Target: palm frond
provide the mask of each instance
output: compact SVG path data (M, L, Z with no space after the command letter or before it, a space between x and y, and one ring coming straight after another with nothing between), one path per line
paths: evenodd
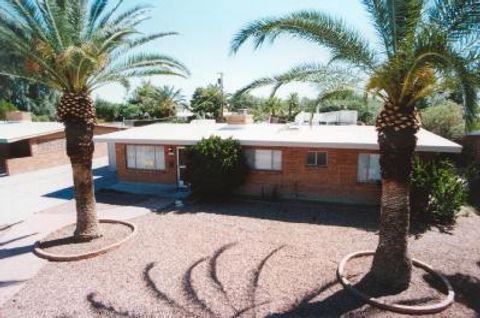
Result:
M328 90L330 86L338 87L342 85L344 87L351 85L359 79L350 71L348 71L344 68L312 63L313 64L303 64L295 67L286 72L270 77L261 78L256 80L239 90L234 94L237 96L247 93L258 88L268 86L273 86L271 96L274 96L280 87L296 82L312 84L323 89Z
M457 39L463 37L464 35L476 33L480 32L480 0L435 0L433 5L428 12L429 21L438 25L445 29L453 39Z
M387 56L392 57L397 51L402 42L409 38L413 37L418 26L421 23L425 0L363 0L363 3L371 17L375 28L382 39Z
M334 58L344 60L367 69L372 69L377 64L375 52L372 51L367 41L358 33L354 29L347 27L343 21L329 16L320 12L312 11L303 11L278 18L270 18L258 20L249 24L238 32L234 37L231 43L231 49L232 53L236 53L245 42L251 38L256 49L266 42L273 42L281 35L289 35L293 37L304 39L308 41L329 48Z

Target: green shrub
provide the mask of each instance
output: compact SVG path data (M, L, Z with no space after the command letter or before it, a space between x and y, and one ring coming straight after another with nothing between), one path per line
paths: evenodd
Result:
M186 149L187 167L185 173L185 180L191 187L192 193L198 197L210 199L224 197L229 195L239 186L244 183L248 171L247 168L245 156L239 142L231 138L227 139L222 139L217 136L213 136L207 139L203 139L197 144Z
M6 114L9 112L13 111L17 111L17 108L11 103L4 100L0 100L0 120L5 120L6 118Z
M435 162L423 162L417 158L415 160L412 178L411 197L412 216L414 221L419 221L427 223L435 223L444 225L453 224L461 207L464 203L468 194L468 182L466 178L457 174L455 167L450 161L446 160Z

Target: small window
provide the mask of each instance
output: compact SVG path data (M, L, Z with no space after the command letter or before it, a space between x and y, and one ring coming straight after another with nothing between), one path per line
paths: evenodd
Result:
M328 153L324 152L308 151L306 157L306 165L310 167L326 167L327 165L327 154Z
M278 150L263 150L257 149L259 150L246 150L247 163L250 168L256 170L278 170L276 171L282 170L282 151Z
M379 159L380 158L379 154L359 154L358 161L358 182L373 182L381 180L381 177Z
M130 169L157 170L165 170L165 155L163 146L154 146L132 145L127 145L127 167Z

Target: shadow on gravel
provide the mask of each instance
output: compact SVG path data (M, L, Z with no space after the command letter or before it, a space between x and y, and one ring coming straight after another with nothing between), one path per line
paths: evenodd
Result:
M455 301L461 303L475 311L478 314L480 314L480 279L476 277L459 273L452 275L444 275L448 280L451 284L455 292ZM426 277L424 277L431 287L444 292L443 289L444 287L437 280L433 280Z
M23 283L27 281L28 280L9 280L7 281L0 281L0 288L6 287Z
M251 271L246 288L246 294L248 301L248 305L240 307L234 296L227 292L228 288L220 281L217 272L218 260L226 251L235 247L238 243L231 243L221 247L209 257L201 258L189 266L182 278L179 286L183 296L183 301L174 298L158 284L163 279L156 277L155 281L151 272L157 264L153 263L147 264L143 272L143 281L151 295L165 306L169 307L178 317L227 317L231 318L248 316L257 317L256 309L279 300L273 299L261 302L257 300L257 293L261 276L266 264L286 246L279 246L270 251ZM335 293L319 301L314 300L333 287L339 287L338 280L334 279L329 282L306 292L303 297L284 309L282 313L273 313L266 317L272 318L285 317L312 317L339 316L362 307L364 303L351 295L348 291L341 289ZM121 309L101 300L96 293L87 295L87 300L95 311L100 314L111 314L124 317L134 317L152 314L150 313L133 313L120 306ZM207 277L211 286L215 289L217 295L206 299L202 298L205 293L203 289L208 287L193 284L192 275L201 264L207 266ZM355 285L361 289L370 292L372 296L383 296L389 293L375 291L369 281L365 280ZM218 309L212 304L221 302L223 310ZM366 311L375 310L367 307Z
M0 249L0 259L4 259L15 256L32 252L33 250L33 245L28 245L24 246L11 248L8 248Z
M323 225L330 225L360 228L369 231L377 231L378 227L379 208L374 206L358 205L336 204L309 202L299 202L283 201L279 202L259 201L244 201L232 199L231 201L221 202L217 202L214 204L200 203L196 203L181 209L176 213L183 214L193 214L198 212L232 216L236 216L296 223L303 223ZM238 202L241 202L242 209L238 209Z
M0 247L3 246L7 245L14 242L27 238L38 234L38 232L37 232L17 237L6 241L0 242Z

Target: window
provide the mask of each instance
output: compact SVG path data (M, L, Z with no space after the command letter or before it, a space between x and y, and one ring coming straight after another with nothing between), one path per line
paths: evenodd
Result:
M381 180L380 169L379 158L379 154L359 154L358 161L358 182L373 182Z
M310 167L326 167L327 165L327 154L328 153L324 152L308 151L306 157L306 165Z
M247 150L246 153L248 166L252 169L259 170L282 170L282 151L278 150Z
M164 146L131 145L127 145L127 167L131 169L158 170L165 170L165 161Z

